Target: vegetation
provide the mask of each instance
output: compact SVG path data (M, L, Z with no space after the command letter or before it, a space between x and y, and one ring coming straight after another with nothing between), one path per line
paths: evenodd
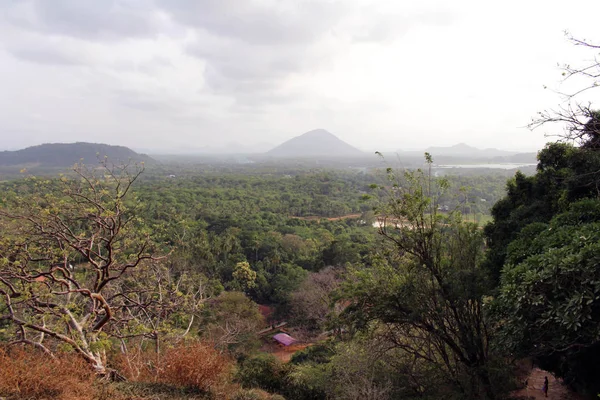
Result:
M181 175L166 174L162 166L146 172L140 165L113 166L105 159L95 168L78 165L67 175L43 178L31 176L1 183L0 221L0 396L9 398L312 399L499 399L508 397L521 378L515 366L524 359L531 359L589 398L600 393L595 363L600 355L600 191L599 123L596 110L577 108L569 121L562 115L541 114L542 122L567 121L566 143L551 143L539 152L536 174L517 173L505 184L504 177L492 174L438 177L428 153L424 168L400 171L315 169L301 165L272 168L188 167ZM299 341L288 347L277 346L271 339L275 333L288 333Z

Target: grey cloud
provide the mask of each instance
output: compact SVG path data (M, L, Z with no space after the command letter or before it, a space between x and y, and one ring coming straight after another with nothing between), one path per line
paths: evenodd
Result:
M142 111L165 113L170 114L177 110L176 106L173 102L163 98L159 98L156 96L148 96L136 91L121 89L114 89L112 93L113 100L118 104L120 104L126 107Z
M309 43L319 38L321 34L331 28L344 12L343 3L330 0L271 0L267 1L247 0L243 1L235 0L157 0L157 4L179 22L193 28L205 30L215 35L230 38L254 45L267 45Z
M209 90L216 94L232 97L240 104L254 104L257 108L267 104L293 101L293 97L284 92L283 85L289 77L326 64L336 51L320 44L329 35L345 36L355 41L385 41L402 34L414 24L436 24L445 21L443 13L428 13L415 17L400 18L365 11L367 25L350 27L339 24L347 17L358 12L348 2L334 0L48 0L7 0L0 8L4 8L7 20L14 26L38 33L73 37L84 43L88 41L151 37L168 31L170 25L160 19L161 13L168 15L171 21L193 30L198 41L185 47L188 54L205 62L204 78ZM85 59L75 51L67 52L60 42L53 42L48 46L34 46L29 43L14 43L8 50L12 55L21 59L42 64L67 65L87 64L92 66L99 60ZM140 73L152 74L153 67L147 64L142 71L136 64L129 65L126 60L119 60L120 64L113 64L108 67L117 72L130 69ZM151 110L159 105L133 101L128 106ZM360 9L357 16L363 17Z
M7 21L14 26L33 31L44 33L96 40L101 39L117 39L125 37L141 37L155 35L159 29L158 22L152 11L152 4L145 0L30 0L26 1L10 0L0 5L0 9L4 8L4 14Z
M314 46L331 30L347 10L340 2L321 0L298 1L294 0L250 0L242 2L234 0L157 0L157 4L178 22L196 30L199 40L188 48L189 54L206 61L205 79L210 89L217 93L233 96L238 103L244 103L253 96L258 107L269 99L281 99L285 96L279 92L281 85L290 75L320 64L325 59L314 50Z
M276 95L277 88L289 75L301 71L309 65L319 64L320 57L312 54L311 48L342 16L346 9L339 3L333 0L265 0L87 0L30 0L22 1L10 0L0 7L13 27L39 34L50 34L91 41L131 37L147 37L163 32L170 25L160 25L155 19L162 13L169 16L171 21L193 30L200 39L197 43L187 47L188 53L206 63L205 78L209 88L216 93L234 97L239 100L247 94L268 98ZM59 44L53 43L43 48L19 41L11 44L10 53L20 59L43 64L58 64L73 65L85 62L77 59L77 54L68 54ZM85 60L93 65L94 60Z
M10 54L19 59L30 62L41 64L70 66L81 65L83 64L82 60L73 55L64 53L53 48L28 48L24 47L22 48L8 48L6 49Z
M302 71L314 62L315 54L311 53L310 48L303 46L285 46L273 48L273 46L253 46L235 41L220 42L216 45L208 41L201 41L189 49L189 53L206 61L205 78L208 85L214 90L219 92L240 93L248 92L257 94L262 92L275 90L280 83L291 74Z

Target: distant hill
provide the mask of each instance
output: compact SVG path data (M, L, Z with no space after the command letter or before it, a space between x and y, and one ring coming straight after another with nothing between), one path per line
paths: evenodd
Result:
M522 153L515 151L509 151L492 148L480 149L460 142L459 144L447 147L437 146L433 146L421 151L417 151L413 150L409 151L398 150L397 155L406 158L423 158L424 151L430 153L433 157L434 161L438 162L446 160L442 162L462 160L472 160L500 162L519 162L536 163L536 152Z
M289 140L267 152L266 154L275 157L286 157L290 158L297 157L350 157L363 156L366 154L341 140L331 133L323 129L317 129L305 133Z
M0 152L0 166L46 167L68 167L83 160L85 164L94 164L98 162L98 157L103 158L107 156L110 161L115 164L130 161L151 163L155 161L147 155L139 154L126 147L94 143L76 142L78 143L60 143L44 144L14 151L4 151Z
M444 156L467 157L475 157L484 158L503 157L518 154L515 152L500 150L494 148L480 149L470 146L464 143L460 143L449 147L429 147L426 151L435 156Z

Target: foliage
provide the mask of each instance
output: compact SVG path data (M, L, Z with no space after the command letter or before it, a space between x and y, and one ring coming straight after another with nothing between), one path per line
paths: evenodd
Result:
M430 169L405 172L402 181L394 184L388 201L379 211L382 224L380 231L390 245L385 256L368 268L356 269L353 280L346 284L344 298L351 303L344 313L354 330L370 332L376 337L381 336L397 350L412 357L420 368L442 376L445 382L437 387L449 386L462 396L469 398L495 398L501 391L490 379L489 363L492 358L489 345L491 331L485 316L483 299L488 287L486 272L479 266L483 252L483 238L476 226L463 222L458 212L454 211L444 214L438 212L438 194L448 189L448 180L437 180L432 177ZM390 179L397 182L390 168ZM417 387L424 387L423 383L417 381ZM426 155L429 164L433 161Z
M340 286L342 269L381 264L372 208L382 193L366 194L370 181L379 180L377 173L312 170L296 170L256 172L188 172L175 179L138 173L142 170L111 168L106 164L104 169L79 169L73 174L54 179L28 178L2 184L0 229L6 233L0 240L0 286L4 291L0 306L0 342L25 343L56 355L64 351L79 353L101 373L111 372L114 367L131 381L117 386L134 397L203 398L210 395L264 397L265 393L252 389L240 391L230 385L225 389L203 367L225 363L224 372L231 363L206 346L192 363L183 344L197 333L219 351L226 350L241 361L237 377L246 385L276 391L287 398L308 399L343 396L340 390L347 386L359 391L359 375L369 376L374 358L366 353L384 348L350 343L321 352L316 345L286 365L262 355L252 356L258 345L256 333L263 323L254 301L275 306L281 318L289 319L293 311L299 328L317 333L330 328L323 320L337 315L348 302L338 302L331 292ZM448 191L437 193L438 203L469 212L485 212L501 190L499 177L449 177L460 185L472 186L476 197L457 201ZM377 371L387 371L385 379L375 382L375 388L392 381L395 396L404 387L393 370L408 360L397 348L381 358ZM166 360L184 353L188 364L171 363L173 374L167 379ZM94 285L98 270L110 279L100 290ZM352 355L358 357L352 370L344 371L341 363L352 361ZM379 344L393 345L377 336ZM170 254L159 260L154 254ZM119 229L110 231L114 220ZM391 265L400 260L391 256ZM328 380L337 384L328 388ZM197 389L182 388L190 384Z
M575 144L556 143L550 144L538 154L537 175L527 178L517 175L508 187L508 195L493 207L494 222L485 228L489 246L486 265L500 284L498 297L494 304L497 319L501 326L502 345L516 356L533 356L546 368L565 378L568 383L590 394L596 394L600 389L598 377L593 368L600 353L600 344L598 334L598 263L597 257L599 238L597 234L599 221L600 156L598 152L600 132L599 115L590 102L581 102L581 95L597 88L600 66L595 58L581 67L566 65L562 66L565 85L572 82L583 86L560 93L565 101L558 109L542 111L532 122L531 129L547 124L560 123L565 130L560 136L565 142ZM596 52L600 47L592 42L577 39L567 34L570 42Z
M236 380L241 383L243 387L250 388L260 388L272 392L279 393L288 399L307 400L314 400L325 399L325 392L322 387L327 383L322 379L318 385L313 384L316 378L315 374L311 374L310 379L303 379L301 369L307 364L297 365L284 364L272 355L262 353L244 360L240 365L236 376ZM319 374L319 377L325 378L324 374Z
M235 379L245 387L250 388L260 388L272 392L281 392L286 384L284 383L286 372L281 362L273 355L262 353L251 357L243 361L240 365L236 375Z
M492 207L493 222L485 227L485 234L489 249L486 255L486 267L490 272L495 282L499 281L500 273L505 263L508 246L517 236L523 228L535 222L547 223L554 215L567 210L569 204L580 199L597 195L597 184L600 180L600 153L574 147L567 144L553 143L547 145L538 155L539 162L536 175L527 177L519 173L507 183L507 195Z
M499 318L503 321L502 330L505 345L517 354L536 356L552 369L568 379L570 383L585 386L593 391L600 390L596 380L587 371L592 359L583 355L597 357L597 349L600 344L600 258L600 201L591 199L573 203L567 212L557 215L547 224L529 225L517 239L510 244L505 267L502 274L501 291L497 303Z
M58 344L73 350L94 367L99 374L106 374L105 349L111 344L107 341L115 332L111 329L132 308L138 308L143 305L120 301L121 293L113 290L116 282L148 262L159 260L154 256L155 246L141 220L134 212L135 205L126 200L132 186L142 172L138 167L132 171L127 167L110 167L105 161L101 177L80 166L76 167L77 180L64 177L59 181L40 181L33 178L22 187L18 187L3 200L5 206L0 211L1 223L10 229L0 242L0 308L3 320L11 322L14 341L35 346L50 354Z
M237 358L248 354L261 345L256 333L264 327L264 319L255 303L240 292L225 292L207 303L200 322L200 335L211 340L218 348L227 350Z
M256 272L252 270L248 262L238 262L234 268L232 276L236 284L242 288L246 290L255 287L255 281L257 276Z

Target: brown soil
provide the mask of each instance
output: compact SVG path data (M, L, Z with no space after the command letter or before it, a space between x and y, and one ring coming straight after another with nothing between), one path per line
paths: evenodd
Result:
M565 386L561 380L549 372L537 368L533 368L527 377L527 387L512 393L512 398L531 399L570 400L583 400L584 398L578 395ZM542 390L544 379L547 375L549 383L548 388L548 394L546 398Z
M316 220L316 221L324 219L324 220L333 221L341 220L346 219L360 218L362 214L347 214L349 215L345 215L337 217L332 217L326 218L328 217L312 216L301 217L299 216L290 216L290 218L305 220L310 220L308 221Z
M276 357L281 361L285 363L290 361L293 354L310 346L312 344L308 343L291 345L292 346L284 346L272 343L268 343L261 347L261 351L263 351L272 354Z

